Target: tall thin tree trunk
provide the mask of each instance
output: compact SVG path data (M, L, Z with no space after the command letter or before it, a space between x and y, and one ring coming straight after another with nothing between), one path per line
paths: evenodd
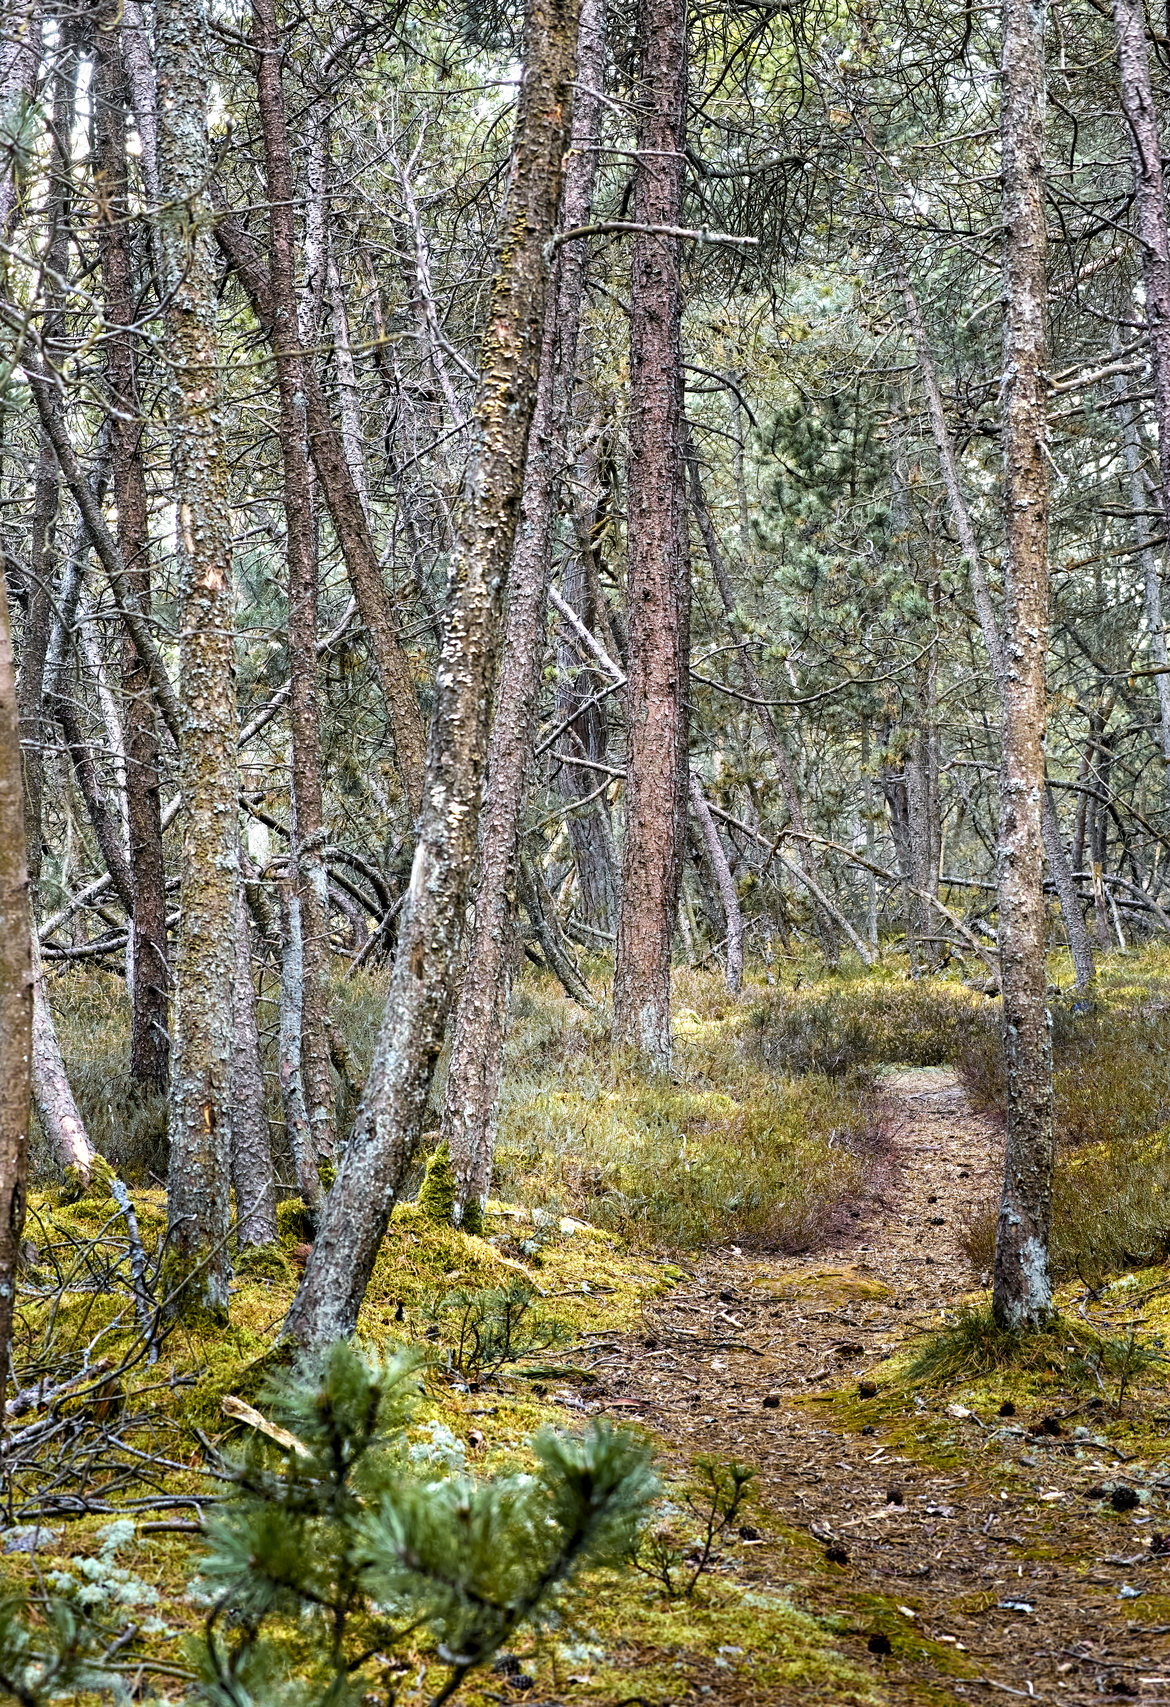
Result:
M275 1181L260 1056L247 907L242 887L236 897L236 974L234 1004L234 1040L232 1074L232 1182L235 1196L237 1241L240 1247L267 1245L277 1237Z
M627 485L628 683L625 693L627 752L621 886L613 992L613 1042L636 1051L659 1073L669 1072L671 1057L671 951L676 919L686 805L690 582L684 506L680 243L677 238L639 232L632 238L630 350L629 453ZM686 0L638 0L639 95L633 219L640 226L678 227L681 221L688 54Z
M1150 640L1150 652L1158 672L1154 678L1159 707L1161 746L1167 785L1170 790L1170 672L1166 669L1170 661L1163 610L1161 578L1156 553L1151 545L1143 543L1140 554L1146 619ZM1137 411L1129 407L1124 413L1123 440L1124 456L1130 491L1130 502L1135 514L1134 530L1143 542L1148 536L1150 523L1143 513L1147 503L1146 485L1142 469L1142 454ZM1119 395L1124 397L1125 381L1120 378Z
M98 232L107 322L117 330L105 341L110 399L112 470L119 545L126 574L144 612L150 608L150 574L147 499L142 443L144 430L136 374L134 270L130 244L125 141L126 89L114 19L110 17L95 31L97 156L95 164L102 186ZM158 736L148 671L128 633L123 639L121 667L125 709L126 786L133 902L130 924L130 983L132 994L130 1077L143 1088L165 1091L169 1077L169 980L166 925L165 879L158 767Z
M1053 1151L1051 1048L1046 1008L1045 917L1041 864L1041 817L1044 794L1045 664L1048 630L1048 489L1045 398L1044 45L1045 7L1037 0L1005 0L1001 126L1004 235L1003 445L1005 542L1005 679L1000 796L998 903L1007 1093L1005 1179L997 1232L994 1284L994 1313L1003 1326L1034 1328L1050 1314L1049 1245Z
M520 509L526 446L535 400L545 294L545 246L554 227L570 113L570 89L578 31L575 0L531 0L526 19L524 69L517 110L513 167L503 225L502 244L481 353L481 384L474 414L475 450L468 470L457 545L451 571L443 646L438 664L423 810L385 1014L352 1137L344 1153L286 1329L295 1340L318 1344L352 1332L393 1204L419 1144L426 1103L452 997L468 888L474 864L490 712L500 646L502 606Z
M34 913L37 905L42 859L42 826L44 782L44 750L50 731L43 702L46 657L53 623L53 580L57 557L55 535L60 495L60 471L47 427L42 422L34 498L29 556L31 581L17 690L21 723L25 786L26 838ZM48 230L45 266L48 277L41 331L47 366L54 366L65 327L63 281L68 271L71 210L71 149L79 58L75 46L76 24L73 19L61 19L62 38L53 83L53 117L45 217Z
M11 124L32 97L42 56L43 5L40 0L27 0L22 13L13 8L8 15L0 45L0 112ZM0 241L7 238L16 207L17 192L15 150L0 169Z
M993 675L1002 716L1006 668L1003 639L961 484L926 331L918 302L906 267L899 257L898 269L899 283L927 397L928 412L952 516L969 572L976 610ZM1071 861L1060 827L1050 789L1046 787L1042 804L1042 839L1062 912L1078 990L1089 988L1095 976L1094 957L1073 873L1077 860Z
M21 752L14 663L3 562L0 555L0 1402L7 1382L19 1249L25 1217L31 1092L33 1001L30 900L26 851Z
M692 773L689 779L689 800L701 833L703 845L717 886L723 910L726 942L725 975L728 991L737 995L742 985L743 963L743 920L733 876L709 808L697 779Z
M291 851L299 900L302 957L300 1062L313 1148L317 1156L332 1156L335 1137L334 1092L325 1026L328 1000L328 894L323 852L324 838L316 679L317 573L314 511L305 424L303 362L298 326L293 215L294 188L281 77L281 43L273 0L252 0L258 98L264 142L269 203L271 324L270 335L277 377L288 578L288 649L291 685L289 719L292 738Z
M156 25L161 246L166 267L168 356L171 362L171 457L177 493L181 573L179 606L181 711L179 777L183 806L180 918L174 963L175 999L168 1185L169 1283L186 1282L181 1305L225 1314L228 1306L233 1006L236 961L237 819L237 713L233 676L233 601L228 476L221 419L216 328L216 273L207 185L210 169L204 117L210 81L206 57L209 25L203 0L157 0Z
M457 1216L470 1204L481 1210L489 1188L513 953L513 912L508 889L531 760L545 625L546 597L566 445L586 257L582 244L563 246L549 287L541 345L540 374L529 439L520 517L512 563L498 697L492 727L474 923L456 1016L442 1118L442 1134L448 1142L455 1175ZM588 221L597 157L598 89L605 70L605 0L582 0L576 82L581 91L574 104L570 148L564 186L563 226L568 230Z

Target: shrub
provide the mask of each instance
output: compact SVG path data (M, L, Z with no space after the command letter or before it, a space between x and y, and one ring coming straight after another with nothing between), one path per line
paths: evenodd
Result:
M987 1008L986 999L954 983L938 980L896 981L874 977L844 986L820 985L801 990L776 991L752 1013L752 1027L762 1059L787 1073L840 1076L867 1066L896 1063L921 1066L945 1065L955 1060L967 1030L978 1025Z

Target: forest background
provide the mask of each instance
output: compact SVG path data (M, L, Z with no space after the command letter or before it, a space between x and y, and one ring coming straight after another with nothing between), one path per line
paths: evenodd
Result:
M291 1231L299 1256L284 1334L317 1349L354 1332L395 1204L416 1193L472 1238L493 1225L492 1178L636 1237L690 1246L711 1235L804 1249L862 1182L876 1124L849 1066L958 1059L1006 1115L1007 1165L998 1233L972 1231L1002 1328L1043 1329L1068 1266L1161 1254L1157 1216L1135 1211L1133 1177L1161 1165L1161 1010L1143 997L1121 1027L1097 968L1166 932L1170 674L1160 587L1170 513L1170 262L1159 137L1170 41L1135 3L947 8L572 3L309 12L172 5L52 6L9 11L0 38L0 532L6 593L0 798L3 1339L8 1337L27 1189L75 1198L166 1186L139 1302L167 1321L227 1320L232 1282ZM1131 1148L1101 1165L1119 1204L1112 1235L1058 1218L1052 1265L1053 1026L1106 1101L1149 1091L1133 1118L1086 1120L1078 1137ZM558 984L583 1017L503 1081L509 1016L525 1025L524 961ZM739 1040L696 1061L691 1036L707 970L723 984ZM691 1129L672 1099L693 1070L736 1097L738 1112ZM784 986L825 978L828 997L785 1001ZM1069 1136L1068 1080L1057 1079L1056 1125Z

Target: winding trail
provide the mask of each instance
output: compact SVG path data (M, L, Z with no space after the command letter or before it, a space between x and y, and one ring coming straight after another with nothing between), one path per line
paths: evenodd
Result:
M1078 1394L1050 1400L1062 1433L1034 1437L1026 1431L1041 1415L1022 1401L1017 1418L956 1406L945 1392L926 1391L895 1407L860 1396L870 1369L979 1283L960 1244L964 1214L995 1191L1000 1141L992 1123L973 1113L954 1072L933 1069L888 1071L879 1082L894 1132L895 1168L881 1199L867 1207L852 1237L811 1258L752 1259L737 1252L714 1252L690 1282L656 1305L603 1374L603 1404L656 1430L681 1468L697 1451L742 1459L757 1467L762 1541L734 1541L720 1567L745 1583L785 1591L816 1613L845 1617L840 1647L872 1672L874 1694L884 1702L988 1701L1010 1697L1068 1703L1129 1699L1170 1704L1170 1559L1150 1548L1151 1532L1170 1527L1166 1499L1170 1468L1160 1462L1124 1462L1102 1434L1102 1413ZM756 1692L747 1668L718 1674L688 1699L743 1703L800 1699ZM1142 1491L1143 1505L1123 1514L1085 1492L1123 1480Z

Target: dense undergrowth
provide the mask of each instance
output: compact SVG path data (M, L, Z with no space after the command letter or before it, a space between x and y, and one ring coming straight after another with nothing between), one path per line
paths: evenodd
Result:
M716 976L679 973L675 1074L655 1086L610 1056L604 1018L574 1007L547 980L527 975L515 997L493 1199L482 1238L434 1222L418 1203L397 1208L361 1315L360 1342L376 1356L404 1343L419 1357L417 1406L404 1447L410 1464L484 1484L533 1472L535 1435L590 1408L598 1347L642 1322L643 1305L685 1278L687 1254L721 1243L788 1253L815 1247L859 1198L882 1185L888 1116L874 1074L882 1064L958 1065L981 1108L997 1107L997 1003L953 978L909 980L889 970L812 978L804 967L799 978L732 1003ZM281 1322L299 1278L304 1228L291 1194L283 1205L281 1246L240 1266L227 1330L180 1324L151 1333L133 1291L124 1221L108 1198L58 1206L48 1159L40 1148L14 1349L17 1383L80 1378L50 1412L59 1433L9 1459L7 1524L43 1525L32 1582L56 1580L107 1620L114 1642L127 1619L139 1627L123 1653L127 1667L148 1654L147 1693L176 1700L191 1683L189 1639L206 1616L195 1583L202 1544L190 1513L223 1491L224 1458L251 1437L246 1407L263 1402ZM1170 1217L1164 1126L1170 1115L1170 1033L1164 1013L1170 956L1149 949L1107 962L1091 1004L1053 998L1060 1152L1054 1244L1059 1271L1092 1279L1164 1256ZM836 1651L830 1629L783 1596L744 1588L731 1544L693 1597L679 1600L637 1570L607 1566L550 1620L517 1633L518 1666L543 1689L593 1703L675 1700L683 1670L718 1681L721 1656L749 1652L761 1687L866 1701L867 1683ZM1065 1325L1021 1353L976 1305L903 1356L880 1401L892 1417L912 1387L960 1382L981 1399L1076 1389L1116 1408L1130 1388L1161 1379L1161 1347L1130 1344L1118 1325L1128 1293L1114 1285L1118 1309ZM131 1183L155 1306L165 1219L165 1132L158 1104L131 1104L121 1078L127 1023L118 980L94 972L56 977L53 997L79 1101L97 1144ZM333 1017L350 1062L338 1079L339 1121L348 1121L381 1015L382 981L370 976L336 986ZM651 1542L684 1562L694 1551L686 1483L668 1477ZM403 1646L401 1677L434 1687L445 1674L433 1639L422 1629ZM992 1205L973 1205L967 1240L974 1262L985 1261ZM270 1109L280 1177L288 1180L274 1083ZM495 1678L467 1699L503 1699ZM1085 1294L1065 1291L1065 1324ZM38 1427L44 1410L32 1403L21 1426ZM1159 1306L1161 1270L1143 1283Z
M677 976L675 1069L669 1084L649 1083L632 1064L612 1061L606 1020L571 1003L551 980L530 974L516 994L507 1053L494 1191L554 1218L568 1213L644 1244L688 1248L728 1239L760 1248L795 1251L810 1248L866 1190L871 1165L883 1152L882 1114L865 1071L783 1075L755 1047L747 1005L729 1002L719 976L680 972ZM131 1182L165 1179L165 1111L159 1098L133 1103L123 1077L128 1018L121 981L106 973L70 973L53 984L62 1043L81 1111L98 1150ZM335 984L332 1019L351 1063L337 1078L339 1128L346 1131L374 1045L385 989L379 976L361 976ZM284 1150L271 1024L266 1037L270 1119L279 1178L289 1180L293 1171ZM53 1181L52 1163L38 1142L34 1172L43 1184ZM440 1074L431 1116L436 1127ZM261 983L262 1021L267 998Z

